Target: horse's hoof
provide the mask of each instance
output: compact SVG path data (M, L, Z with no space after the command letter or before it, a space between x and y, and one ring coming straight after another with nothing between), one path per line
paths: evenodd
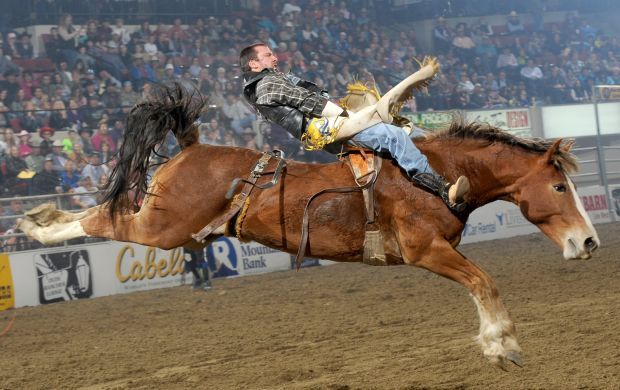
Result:
M506 355L506 359L510 361L516 365L522 369L524 365L523 360L521 356L518 352L513 351L509 351Z

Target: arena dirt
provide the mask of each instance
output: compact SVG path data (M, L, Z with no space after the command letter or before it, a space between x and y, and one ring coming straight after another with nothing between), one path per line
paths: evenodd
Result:
M489 365L472 339L478 329L478 316L465 288L416 267L373 267L356 264L344 264L226 280L215 280L213 291L205 292L183 287L0 312L0 329L15 315L12 331L0 339L0 388L183 389L523 389L620 389L620 223L597 226L603 245L591 261L564 261L559 250L540 234L465 246L460 249L482 266L497 283L506 306L516 324L525 362L523 370L513 365L507 373Z

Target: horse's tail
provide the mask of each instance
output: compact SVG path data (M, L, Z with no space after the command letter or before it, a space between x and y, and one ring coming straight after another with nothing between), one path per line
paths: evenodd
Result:
M117 157L116 164L110 174L109 180L104 190L103 202L107 202L107 207L111 217L116 212L124 213L136 209L138 199L147 194L147 182L149 170L154 164L150 161L153 153L157 154L157 151L169 132L172 131L182 149L198 141L198 128L196 122L206 105L206 100L198 90L188 83L171 82L166 84L154 85L148 98L133 107L126 120L126 130ZM135 193L130 197L130 191Z

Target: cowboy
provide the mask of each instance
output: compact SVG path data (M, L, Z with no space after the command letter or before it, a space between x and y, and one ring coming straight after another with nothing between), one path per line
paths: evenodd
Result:
M464 197L469 190L469 180L462 175L453 186L432 170L427 159L418 149L403 129L391 124L392 120L390 103L409 86L415 75L410 76L383 96L376 105L364 108L357 112L347 111L329 100L326 92L313 83L298 78L290 74L284 74L277 71L278 59L265 43L257 43L243 49L240 54L240 65L244 75L244 97L263 117L281 126L295 137L302 140L310 148L319 149L330 143L338 141L347 141L359 146L382 152L389 152L396 162L406 173L410 180L442 198L449 208L457 212L462 212L467 207Z

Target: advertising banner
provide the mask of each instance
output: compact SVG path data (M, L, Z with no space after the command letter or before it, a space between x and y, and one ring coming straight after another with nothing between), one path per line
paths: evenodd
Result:
M108 261L105 269L103 277L109 278L111 273L115 277L116 293L122 293L183 285L184 279L183 275L185 264L183 248L177 248L170 250L166 250L129 243L114 242L111 249L114 256L113 262Z
M34 254L34 263L36 270L36 274L38 289L38 300L40 304L45 304L63 301L88 298L92 296L93 292L92 287L92 278L90 262L88 251L77 249L77 250L54 252L46 252Z
M241 243L237 239L228 237L221 237L210 245L207 249L207 262L214 278L256 274L281 270L287 270L291 268L290 255L253 242L245 242Z
M591 187L578 188L578 193L585 210L588 214L593 224L612 222L612 217L609 211L609 207L604 187L602 186L591 186Z
M2 311L14 307L14 291L10 265L9 258L7 254L0 254L0 311Z
M430 112L405 113L403 116L410 120L415 126L431 131L435 131L440 130L444 128L449 125L452 120L453 113L449 112L440 112L428 111Z
M527 138L531 138L532 136L531 122L529 114L529 109L526 108L522 109L483 110L467 111L466 116L467 120L484 123L497 127L519 137Z
M529 109L524 108L522 109L477 110L464 112L467 121L473 121L488 124L506 131L516 136L528 138L532 137L532 126L530 118ZM418 127L431 131L439 130L448 126L452 120L453 116L452 112L432 112L407 113L403 115Z

